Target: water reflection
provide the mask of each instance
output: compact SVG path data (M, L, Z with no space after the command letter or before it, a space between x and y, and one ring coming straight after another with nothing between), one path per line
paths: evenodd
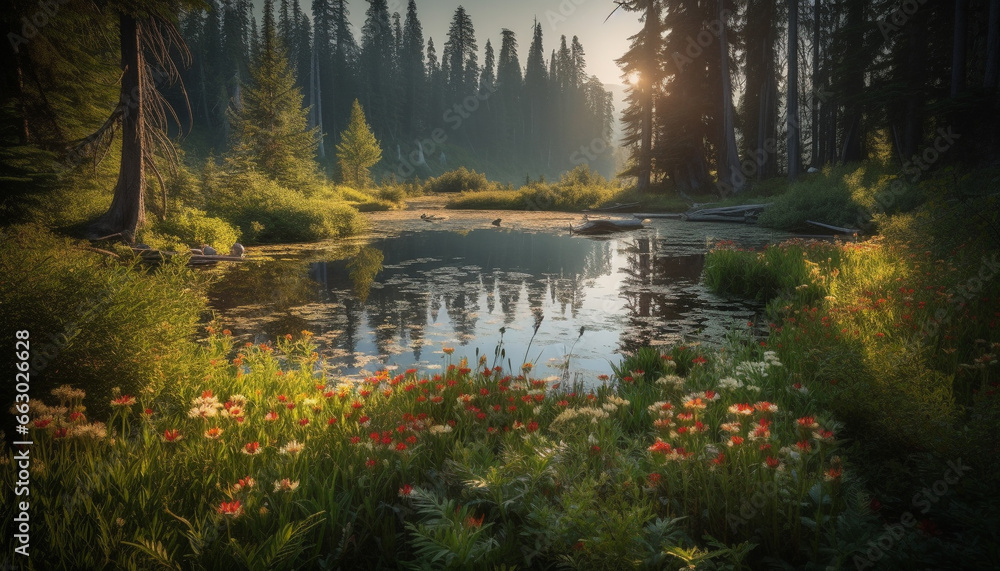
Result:
M247 264L228 270L210 292L213 305L236 333L263 339L307 328L317 334L328 360L347 374L388 364L428 366L442 363L441 345L457 345L471 359L478 352L491 355L501 340L515 368L523 355L539 364L569 362L571 371L589 379L610 371L609 359L617 359L614 353L633 350L641 345L674 342L684 336L701 335L718 338L734 319L745 320L759 308L711 296L699 283L704 257L704 244L694 235L668 232L672 227L663 225L604 240L555 234L489 229L464 232L421 231L305 254L290 254L279 259Z

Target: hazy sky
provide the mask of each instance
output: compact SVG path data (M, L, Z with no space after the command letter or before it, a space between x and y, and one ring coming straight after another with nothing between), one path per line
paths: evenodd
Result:
M505 27L515 32L518 40L518 51L523 68L531 41L533 20L537 17L542 24L544 45L547 61L552 50L558 48L560 35L566 35L569 41L576 34L585 48L588 73L598 76L605 84L621 85L620 72L614 61L626 51L629 37L641 28L637 14L619 10L605 23L615 6L611 0L416 0L418 15L423 27L425 41L432 37L440 59L442 54L448 28L455 10L459 5L463 5L473 22L480 51L479 64L483 64L483 52L487 40L491 40L498 57L501 31ZM350 0L348 4L356 40L360 43L361 29L369 3L365 0ZM404 19L408 0L388 0L390 14L398 11ZM311 0L299 0L304 11L310 11ZM264 0L254 0L259 18ZM280 0L275 0L275 10L280 6Z
M518 41L518 53L524 65L530 44L533 21L537 17L542 25L546 60L553 49L558 49L560 35L566 35L568 40L577 34L585 50L589 73L596 75L605 83L621 84L620 72L614 61L626 51L629 37L641 28L636 14L619 11L604 24L615 5L610 0L416 0L418 15L423 27L425 38L433 38L440 57L454 10L462 4L473 21L480 50L479 63L483 63L483 52L487 40L491 41L498 56L501 30L505 28L515 31ZM355 23L358 40L368 4L365 0L350 1L351 20ZM398 11L405 19L407 0L388 0L390 13Z

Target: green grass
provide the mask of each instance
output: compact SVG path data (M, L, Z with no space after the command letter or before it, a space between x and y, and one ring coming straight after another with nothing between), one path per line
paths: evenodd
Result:
M114 386L133 393L146 386L168 385L188 376L184 355L193 350L195 328L205 308L201 277L178 263L147 269L135 263L129 250L122 250L122 259L107 257L86 249L90 244L72 242L33 225L4 228L0 248L0 299L2 327L9 332L26 328L31 331L32 390L41 395L60 383L85 387L100 398L93 412L107 414L105 398Z
M197 354L187 359L198 370L181 382L155 384L150 390L86 396L63 389L34 395L32 506L48 517L32 531L32 564L49 568L187 566L221 569L239 567L286 569L323 565L361 568L392 566L461 569L474 565L545 568L570 562L580 568L667 567L717 560L732 565L761 565L766 557L781 557L791 565L823 560L838 517L864 519L851 499L851 466L838 456L839 444L822 430L838 430L836 421L790 387L790 377L777 360L743 336L727 349L741 356L736 361L721 352L682 347L651 356L667 370L646 380L623 375L597 390L553 386L550 380L446 356L440 373L381 371L360 383L324 376L316 366L316 348L308 332L236 350L228 333L211 327ZM96 401L110 404L111 415L83 420L72 413ZM12 507L10 471L0 489L5 515Z
M978 550L973 544L1000 529L991 489L997 485L996 445L981 436L1000 430L1000 403L997 399L996 352L1000 344L997 315L1000 307L1000 262L992 250L969 246L985 239L972 225L949 236L947 257L936 257L942 231L953 224L947 217L936 220L906 213L881 217L881 225L892 229L888 237L857 244L792 242L760 252L741 251L728 244L714 249L706 259L705 281L714 291L768 300L769 333L764 343L781 357L792 377L845 425L844 437L857 443L850 455L859 463L873 495L894 514L915 508L910 499L937 479L957 457L976 467L922 519L930 529L947 528L953 542L930 555L927 547L914 544L898 550L912 557L940 558L941 562L964 548ZM986 557L980 550L969 558Z
M449 201L446 207L456 209L497 209L543 211L576 211L604 206L620 201L626 194L623 188L607 181L599 175L590 171L585 165L567 173L556 183L536 182L517 190L496 188L487 190L464 192Z

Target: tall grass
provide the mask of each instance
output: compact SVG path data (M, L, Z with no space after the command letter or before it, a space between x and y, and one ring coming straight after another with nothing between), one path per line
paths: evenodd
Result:
M654 378L623 376L591 392L531 376L527 365L519 374L447 356L440 373L382 371L357 383L324 375L309 332L235 350L227 332L212 327L194 359L199 371L178 382L100 397L113 411L98 423L73 414L95 398L63 387L33 398L33 506L45 521L32 530L32 563L50 568L188 566L210 569L333 567L463 568L496 565L542 568L567 564L585 568L658 567L720 560L732 565L760 565L766 557L780 557L790 564L827 560L822 550L841 515L857 510L845 501L851 467L838 455L837 423L792 386L789 374L775 356L741 339L741 361L692 346L654 355L665 371ZM11 471L0 488L5 514L11 509Z
M75 243L32 225L5 228L0 245L0 307L0 322L6 331L30 329L32 350L32 389L42 393L58 385L70 383L86 389L98 398L98 413L107 408L105 399L115 386L134 393L144 386L172 384L189 374L189 361L183 358L194 348L193 334L205 308L201 278L180 264L169 263L149 271L131 260L131 252L122 253L126 261L105 257L86 249L86 244Z
M449 201L447 207L458 209L486 209L576 211L611 204L626 193L622 187L610 183L598 174L590 171L585 165L564 174L557 183L534 182L517 190L509 189L505 190L499 189L465 192Z

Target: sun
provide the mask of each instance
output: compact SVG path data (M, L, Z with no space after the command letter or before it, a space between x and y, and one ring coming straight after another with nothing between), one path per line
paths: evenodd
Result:
M626 83L630 85L637 85L641 80L641 73L637 70L636 70L629 73L626 77Z

